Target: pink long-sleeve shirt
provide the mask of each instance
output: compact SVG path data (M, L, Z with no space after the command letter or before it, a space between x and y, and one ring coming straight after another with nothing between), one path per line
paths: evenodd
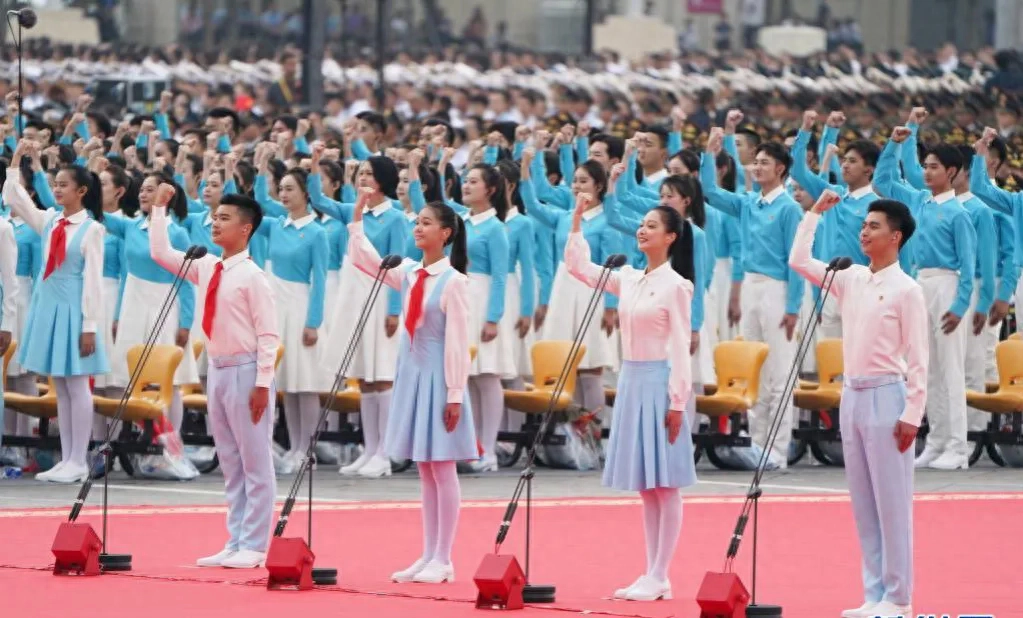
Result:
M444 353L444 370L448 403L463 403L464 392L470 372L468 280L464 274L456 272L449 279L441 294L439 301L440 307L446 318ZM373 277L377 275L382 260L377 251L365 236L361 222L352 222L348 227L350 235L348 247L349 255L355 267ZM407 276L410 291L423 264L406 258L400 266L386 271L383 283L400 292L402 288L402 277ZM426 267L428 275L424 283L424 307L437 283L441 274L454 267L446 257ZM402 300L402 310L399 329L405 329L405 316L408 310L409 294L405 294Z
M671 410L684 411L691 394L692 380L690 355L691 331L690 308L694 289L693 284L673 270L670 263L666 263L648 272L627 266L611 273L605 290L619 297L619 318L624 361L668 360L670 367L668 390ZM581 231L570 234L565 250L565 264L569 273L592 288L597 285L603 268L590 260L590 248Z
M918 427L924 415L928 366L928 317L925 300L921 286L901 269L897 262L875 273L865 266L855 264L835 275L830 294L836 298L841 312L843 327L843 371L845 377L863 377L883 375L899 375L905 378L907 385L906 407L899 420ZM790 266L820 288L827 268L826 264L812 257L811 250L820 215L808 211L799 225L790 256Z

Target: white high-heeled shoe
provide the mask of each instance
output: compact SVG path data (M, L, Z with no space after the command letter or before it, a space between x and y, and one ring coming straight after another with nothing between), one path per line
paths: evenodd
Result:
M339 470L340 474L348 476L356 475L360 469L369 463L373 456L373 455L365 451L353 462L346 466L342 466Z
M454 570L451 564L445 565L436 560L431 560L428 564L413 577L413 581L419 583L429 583L433 584L448 583L454 582Z
M496 455L491 455L489 456L484 456L469 464L472 471L476 473L489 472L494 472L498 471L499 467Z
M388 457L376 455L372 457L368 463L357 471L358 476L369 478L378 478L391 476L392 472L392 464Z
M640 585L648 576L644 574L627 587L615 590L613 597L615 599L626 599L629 592L634 588Z
M404 583L413 582L416 575L422 571L426 567L429 562L427 559L421 557L412 565L404 570L393 573L391 577L392 581L400 583Z
M641 601L671 600L672 596L670 581L658 581L652 577L647 576L640 582L626 593L626 600Z

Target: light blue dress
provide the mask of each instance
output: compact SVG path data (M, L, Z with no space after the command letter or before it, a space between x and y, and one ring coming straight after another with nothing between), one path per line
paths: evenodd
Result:
M454 431L447 432L444 420L448 389L445 377L445 359L446 315L439 306L443 291L450 279L457 271L450 268L438 276L438 280L424 302L422 319L411 342L404 327L399 329L401 334L396 378L394 384L385 439L385 449L390 459L399 461L409 459L419 462L475 460L478 456L472 410L469 397L464 398L459 421ZM420 267L419 263L403 267L402 296L409 293L409 271Z
M19 348L19 361L23 367L40 375L63 377L104 374L110 371L104 338L96 337L94 354L84 358L80 356L79 347L83 318L81 306L83 298L85 261L81 243L90 226L97 222L87 218L72 237L64 262L47 278L38 278L35 285L28 318ZM52 217L44 229L41 237L48 238L58 217Z

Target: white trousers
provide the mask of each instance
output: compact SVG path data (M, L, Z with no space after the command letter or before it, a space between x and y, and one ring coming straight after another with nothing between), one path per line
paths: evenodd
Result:
M794 409L791 401L781 402L786 380L794 360L798 345L796 333L789 340L784 329L780 325L785 315L787 283L754 273L747 273L742 289L742 333L746 340L766 343L769 347L769 353L761 372L759 396L757 402L749 412L750 435L754 443L765 449L773 414L782 403L782 421L771 454L771 460L784 468L787 464L787 456L792 436Z
M1001 323L991 326L986 324L980 335L974 335L972 323L979 291L979 280L976 281L970 310L964 318L962 326L968 326L965 369L965 381L967 389L984 393L987 381L998 382L998 376L995 358L995 348L999 339ZM968 411L968 430L979 431L985 429L992 416L988 413L971 407Z
M967 423L965 395L966 386L965 375L967 334L971 328L967 318L972 319L968 311L955 331L946 335L942 330L942 317L949 309L955 300L959 279L957 272L941 269L921 269L918 280L923 289L928 312L929 342L929 363L926 411L929 424L929 431L926 438L926 447L939 453L952 452L964 456L968 456L966 439Z
M716 313L717 311L716 321L718 329L717 336L718 341L733 340L740 332L741 323L735 327L729 326L728 311L732 281L732 258L719 258L716 260L712 287L717 298Z

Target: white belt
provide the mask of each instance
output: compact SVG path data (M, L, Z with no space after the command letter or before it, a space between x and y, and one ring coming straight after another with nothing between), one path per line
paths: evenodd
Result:
M931 278L940 277L957 276L959 275L958 271L941 268L923 268L918 270L918 278Z

